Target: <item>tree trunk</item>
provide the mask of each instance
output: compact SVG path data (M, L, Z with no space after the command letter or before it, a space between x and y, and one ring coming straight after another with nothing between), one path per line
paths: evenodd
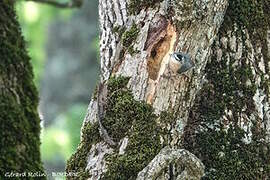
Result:
M184 147L192 152L203 161L206 166L206 177L213 179L269 179L270 175L270 148L269 144L270 140L269 100L269 77L270 73L269 69L270 57L270 30L269 32L270 18L269 14L270 6L270 1L230 1L227 10L224 21L215 40L210 52L210 57L206 67L206 82L196 97L195 104L190 113L184 136L185 142Z
M0 2L0 112L0 119L1 123L0 128L1 145L0 152L1 156L0 161L0 177L3 178L15 177L15 179L21 179L21 176L40 176L44 178L43 170L41 162L39 149L40 143L39 134L40 136L40 121L37 110L38 100L37 92L33 82L33 75L29 57L27 53L24 40L21 34L21 30L17 21L13 6L14 2L5 0ZM24 172L28 174L15 174L18 173L24 173Z
M269 38L267 34L269 19L266 12L270 9L268 1L258 2L246 0L232 1L223 0L209 1L170 1L166 0L146 1L134 1L111 0L99 2L100 17L101 82L106 88L99 88L90 103L87 115L84 121L81 142L77 152L70 159L67 166L67 172L74 171L91 179L199 179L204 173L204 166L198 158L183 148L187 149L198 156L205 164L207 177L210 171L222 171L214 177L233 177L233 175L221 176L227 166L226 161L216 166L214 157L209 160L211 153L224 155L222 151L214 152L208 151L207 146L211 149L218 149L213 142L207 141L212 137L220 138L229 137L231 130L238 141L238 146L242 142L251 149L262 144L251 145L253 134L251 122L256 122L256 131L264 132L264 136L260 140L267 140L266 130L269 125L268 98L268 82ZM177 66L169 55L174 52L182 52L187 53L196 66L184 74L176 74ZM237 175L240 170L231 165L230 169ZM245 130L250 135L246 138L239 129ZM267 156L256 156L255 160L266 159ZM100 113L104 106L105 112L104 118ZM268 149L263 142L263 152ZM101 98L102 94L106 99L106 103ZM254 23L247 19L253 17ZM264 168L259 165L256 170ZM255 153L248 150L244 152ZM230 148L228 152L235 150Z

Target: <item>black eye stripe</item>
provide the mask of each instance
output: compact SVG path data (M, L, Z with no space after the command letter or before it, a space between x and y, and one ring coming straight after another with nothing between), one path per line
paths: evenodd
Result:
M176 56L179 60L183 58L183 56L179 54L176 54Z
M190 58L188 54L184 54L176 52L169 55L174 58L174 60L178 61L182 63L187 62L185 61L190 61Z
M179 54L174 54L174 58L178 61L182 60L179 58L182 58L177 55Z

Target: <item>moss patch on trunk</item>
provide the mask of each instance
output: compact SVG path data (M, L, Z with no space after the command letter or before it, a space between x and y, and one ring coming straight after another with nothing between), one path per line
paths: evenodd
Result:
M257 116L255 122L247 122L252 124L252 133L251 142L247 143L244 141L250 134L239 127L239 117L245 113L248 117L247 121L251 121L250 115L255 111L253 100L257 87L254 80L250 66L247 62L249 49L245 46L246 32L242 31L245 27L248 30L252 43L256 44L257 41L265 42L266 33L265 29L269 24L269 16L265 11L264 4L270 1L231 0L225 18L224 22L220 30L220 37L216 37L219 41L222 36L226 37L228 32L232 32L239 41L239 37L243 43L242 57L239 59L233 59L233 55L228 57L228 54L236 52L231 51L230 47L227 48L220 45L223 52L221 61L217 62L217 54L213 54L210 61L205 68L207 75L208 83L206 83L197 97L193 108L191 112L188 124L185 130L184 142L184 147L201 159L206 167L206 173L203 179L265 179L269 178L270 170L270 145L264 141L265 135L264 130L260 129L258 123ZM231 111L231 116L224 119L225 111ZM218 53L217 52L215 43L212 48L214 53ZM235 32L235 24L238 29ZM230 124L229 128L224 126ZM267 60L269 58L263 57Z
M128 136L128 144L124 154L120 155L116 152L106 157L108 168L108 170L103 178L106 179L136 179L137 173L145 167L158 153L162 147L160 140L160 136L162 133L162 129L157 125L156 121L157 117L154 113L152 107L144 102L134 100L133 96L130 90L126 88L127 78L120 77L110 79L109 84L109 90L108 105L104 122L104 126L112 138L116 141Z
M229 4L224 20L223 26L223 30L227 31L235 23L241 28L239 29L246 28L248 30L251 36L255 36L258 40L260 37L260 39L264 38L266 34L265 34L267 30L270 25L270 12L269 14L270 6L270 1L268 0L229 0ZM241 31L238 32L241 33Z
M33 82L33 76L32 67L30 63L30 59L27 53L24 40L21 34L20 26L17 21L13 5L15 5L13 1L4 0L0 2L0 122L1 120L0 131L1 145L0 152L1 156L0 161L0 177L4 177L6 172L22 173L23 172L39 172L39 174L43 176L39 179L45 179L45 176L41 162L39 146L40 146L40 141L39 137L40 133L40 121L37 110L38 102L38 94Z
M157 155L164 145L161 144L160 140L160 136L164 136L169 133L157 123L157 118L161 123L165 123L173 117L164 111L160 117L156 116L152 107L145 102L135 100L131 91L127 88L127 84L130 78L120 76L116 78L112 76L108 81L108 90L107 103L105 117L102 123L111 138L117 143L126 136L128 139L128 144L125 150L125 154L118 155L119 145L114 149L114 153L106 156L107 171L102 178L114 180L123 179L136 179L137 173L141 170ZM103 140L99 137L99 127L97 123L91 125L86 125L83 129L83 134L82 141L77 151L68 162L67 172L72 172L70 171L78 172L85 177L89 177L89 174L85 171L86 165L87 155L93 145Z
M241 79L249 78L249 70L243 67L237 71L229 72L223 74L222 71L227 72L225 65L218 68L223 63L215 63L214 59L206 68L210 68L212 73L208 72L209 84L205 85L199 94L194 106L191 112L188 124L185 129L184 142L184 148L188 150L200 158L206 167L204 179L265 179L270 173L270 145L266 143L263 139L265 136L264 132L258 129L256 122L253 122L252 139L251 143L245 143L244 139L248 137L248 133L239 127L238 118L233 117L239 117L244 106L248 110L244 113L249 116L254 110L252 99L254 92L254 86L247 86L241 83ZM225 109L232 111L232 117L224 121L220 121L225 113ZM224 127L224 123L232 124L227 128ZM238 72L242 72L240 77L233 73ZM237 92L241 92L243 96L239 96Z
M70 179L86 179L90 176L88 172L86 171L87 161L87 156L92 146L93 145L101 141L101 139L99 133L99 127L98 123L91 124L89 123L83 127L82 132L82 138L77 150L71 157L67 162L66 171L66 173L76 173L76 176L72 176L67 178Z
M132 56L136 51L135 49L134 51L133 44L135 40L136 40L140 30L139 29L135 23L133 23L130 29L123 32L122 36L121 37L122 42L125 49L127 49L127 50Z

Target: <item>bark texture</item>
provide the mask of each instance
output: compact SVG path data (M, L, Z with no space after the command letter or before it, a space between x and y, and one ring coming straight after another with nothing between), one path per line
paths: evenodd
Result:
M268 1L256 2L245 0L233 1L221 0L177 1L171 0L135 1L109 0L99 2L100 22L101 81L108 85L107 104L103 124L109 135L118 146L110 146L97 134L99 127L97 121L97 101L95 95L91 100L82 131L82 139L78 152L74 154L68 163L67 170L79 171L91 179L184 179L188 177L194 179L200 179L203 174L204 167L199 159L189 152L182 154L184 147L202 159L206 165L207 177L210 171L222 170L215 167L216 158L209 160L211 153L224 157L223 151L215 152L209 151L215 148L214 142L219 138L228 139L232 136L234 140L238 140L237 146L245 144L251 148L261 145L250 146L252 137L251 122L256 122L256 129L264 132L263 141L267 140L266 130L269 125L268 102L268 83L269 38L267 34L268 18L265 12L270 9ZM182 75L175 73L179 66L170 59L170 54L175 51L189 54L196 67ZM255 29L256 25L249 22L248 17L252 14L254 21L260 20L260 25L264 25L262 29ZM228 176L222 176L223 171L219 174L214 174L214 178L223 178L236 177L229 173ZM242 170L229 165L236 175ZM267 159L265 155L258 155L255 160ZM256 34L260 34L260 41L254 41ZM226 161L221 162L218 167L227 166ZM208 140L205 134L214 141L202 144ZM268 148L262 144L263 152ZM233 142L224 140L225 145ZM246 151L246 155L255 151ZM245 172L253 168L248 166ZM248 138L242 130L248 133ZM252 177L258 177L256 173Z
M195 156L189 152L183 149L177 150L173 150L167 147L164 147L160 152L143 170L138 173L138 175L137 180L152 179L163 179L164 174L160 175L160 173L165 170L163 169L168 167L176 161L179 161L179 165L180 163L182 167L186 168L178 175L176 179L199 179L203 176L204 172L204 165L198 160L196 156Z
M38 98L36 89L33 83L33 75L29 57L27 53L24 40L21 34L20 28L16 18L13 6L13 1L4 0L0 2L0 119L1 123L0 128L1 145L0 150L0 177L4 179L11 175L13 177L15 173L31 172L44 177L43 170L41 162L39 149L40 141L39 137L40 133L40 120L37 112ZM15 179L21 179L21 177L15 176Z
M186 128L184 137L185 141L185 148L197 155L203 162L206 166L206 177L213 179L268 179L270 174L269 163L270 152L269 137L270 124L269 115L269 63L270 58L269 39L269 30L270 20L269 15L270 1L230 1L223 24L220 29L217 37L211 49L209 61L206 67L206 81L201 90L197 95L196 102L189 115L189 124Z

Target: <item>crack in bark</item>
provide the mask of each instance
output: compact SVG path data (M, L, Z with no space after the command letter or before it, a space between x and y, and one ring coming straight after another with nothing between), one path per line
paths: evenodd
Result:
M99 127L99 129L100 135L103 139L109 146L114 147L116 146L116 144L109 136L107 131L102 124L102 120L104 119L104 106L106 105L107 91L107 85L103 82L101 83L100 83L98 87L97 104L97 117L100 129Z

